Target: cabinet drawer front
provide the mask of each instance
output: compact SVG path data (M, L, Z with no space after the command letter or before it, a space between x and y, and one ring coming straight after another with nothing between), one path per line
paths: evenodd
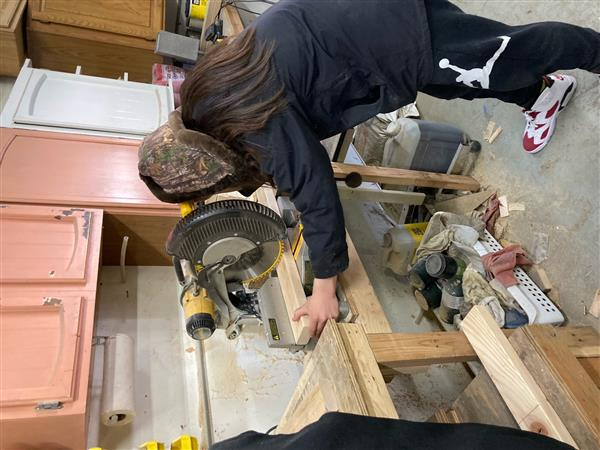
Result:
M73 282L84 283L86 279L86 265L88 258L89 238L89 229L92 219L92 212L79 209L62 210L54 208L40 208L32 209L25 207L13 206L0 209L0 253L2 257L2 267L0 271L0 283L56 283Z
M10 32L15 30L16 23L18 22L22 14L26 4L26 0L3 0L0 3L0 31L5 32Z
M63 296L59 298L40 297L37 293L22 297L3 296L0 300L0 356L1 360L0 395L0 406L17 406L52 401L68 402L74 400L75 380L83 301L81 296Z
M177 209L176 205L164 203L157 199L140 179L137 168L138 160L137 150L140 141L101 138L88 136L14 129L0 129L0 201L54 205L58 204L96 206L110 208L118 206L142 210L153 209L176 213Z
M0 204L0 298L10 295L15 296L25 289L29 292L44 292L43 296L53 295L57 292L79 292L96 290L99 263L103 212L96 209L10 204Z
M154 41L158 32L163 28L164 20L164 0L63 0L29 0L29 13L32 19L40 21L74 26L85 29L90 29L130 36L138 37Z

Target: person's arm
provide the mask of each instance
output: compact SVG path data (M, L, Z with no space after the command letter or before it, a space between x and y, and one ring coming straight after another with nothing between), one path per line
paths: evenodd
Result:
M303 235L308 247L315 280L313 288L313 294L304 305L295 312L293 319L296 320L305 315L309 316L312 335L319 335L329 318L337 319L339 308L336 292L337 275L348 267L348 259L343 212L331 166L327 153L314 132L299 114L290 107L273 119L267 129L270 158L265 168L273 178L279 191L288 193L296 208L301 212L304 228Z

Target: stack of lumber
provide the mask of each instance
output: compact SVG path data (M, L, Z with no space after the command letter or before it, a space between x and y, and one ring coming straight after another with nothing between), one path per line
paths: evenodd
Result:
M433 421L452 423L475 422L513 427L546 435L581 449L598 449L600 441L600 369L599 358L576 359L583 353L596 355L600 341L597 333L594 338L596 348L588 346L584 352L577 350L576 342L570 341L562 330L546 326L530 326L516 330L508 336L502 332L484 307L474 307L462 324L462 330L485 369L475 379L455 402L450 410L438 411Z
M369 416L388 418L399 418L368 342L367 336L361 324L338 324L329 320L315 348L305 365L304 371L285 412L277 428L277 433L281 434L294 433L319 419L323 414L334 411Z

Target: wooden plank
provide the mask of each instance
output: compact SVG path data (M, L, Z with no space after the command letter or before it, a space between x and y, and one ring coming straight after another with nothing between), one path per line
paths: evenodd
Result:
M307 316L303 316L297 321L291 320L295 310L302 306L306 302L306 298L297 266L293 254L290 249L289 242L285 241L285 246L284 253L276 269L284 300L291 323L292 329L297 345L305 345L310 339L310 335L309 320ZM274 190L269 187L261 187L256 193L258 202L280 213L277 203Z
M345 324L339 323L338 327L354 371L357 375L357 380L364 398L369 416L388 418L398 418L398 414L390 396L368 341L363 326L356 324Z
M519 427L491 379L485 370L482 370L473 380L455 401L452 406L453 409L463 423L478 423L501 426L518 429Z
M588 374L598 388L600 388L600 357L596 357L592 358L587 358L577 359L580 364Z
M509 341L529 371L545 394L547 401L561 418L565 426L577 444L580 449L595 449L600 441L600 391L587 373L570 351L548 327L536 326L521 328L510 337Z
M238 10L234 7L229 5L224 8L222 12L223 26L223 32L226 37L232 37L240 33L244 30L244 26L242 22Z
M491 197L496 192L492 190L487 190L480 192L461 196L447 200L434 203L433 208L437 211L443 211L458 214L469 215L474 210Z
M481 184L471 177L467 176L417 171L404 169L369 166L345 164L344 163L332 162L333 173L336 178L344 178L353 173L359 173L363 181L367 181L394 185L441 188L474 191L478 191Z
M522 430L537 432L554 438L573 446L576 445L571 435L556 412L548 402L544 394L535 380L484 306L474 306L462 323L462 330L469 340L519 426Z
M600 318L600 290L599 288L596 292L591 304L589 308L589 313L596 318Z
M377 361L382 366L393 368L424 366L435 364L456 363L474 361L478 359L475 351L463 333L456 331L446 332L410 333L392 333L368 334L369 343ZM563 327L552 329L568 347L575 357L586 357L592 355L600 356L600 337L592 327ZM515 330L502 330L508 338Z
M338 282L352 310L355 315L354 322L363 325L367 333L386 333L391 332L391 328L384 311L374 291L371 283L354 245L350 237L347 232L346 237L348 246L349 266L347 270L338 276Z
M462 419L458 415L453 409L448 409L442 408L444 409L438 409L435 413L433 417L428 421L431 422L436 423L455 424L462 423Z
M337 186L339 197L342 199L352 200L366 202L379 202L412 205L422 205L426 197L424 193L378 189L355 188L351 188L342 183L338 182Z
M292 433L315 421L327 412L336 411L364 415L369 414L358 380L346 349L338 327L334 321L330 320L325 327L299 381L297 386L277 428L277 434Z
M336 146L333 157L334 161L344 162L345 159L350 146L353 140L355 132L355 128L351 128L342 132Z
M203 22L202 30L200 38L200 42L199 47L200 52L206 52L209 48L213 44L205 40L208 28L210 26L214 23L220 8L221 4L221 0L208 0L207 8L205 18Z

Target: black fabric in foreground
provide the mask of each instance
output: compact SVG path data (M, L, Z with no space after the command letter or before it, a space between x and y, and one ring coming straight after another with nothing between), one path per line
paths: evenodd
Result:
M514 429L480 424L456 424L419 423L400 420L375 418L341 413L327 413L318 421L306 427L298 433L287 435L268 435L250 431L233 438L211 446L209 450L264 450L268 449L287 450L369 450L373 449L382 450L388 449L403 450L507 450L567 450L573 447L541 435Z

